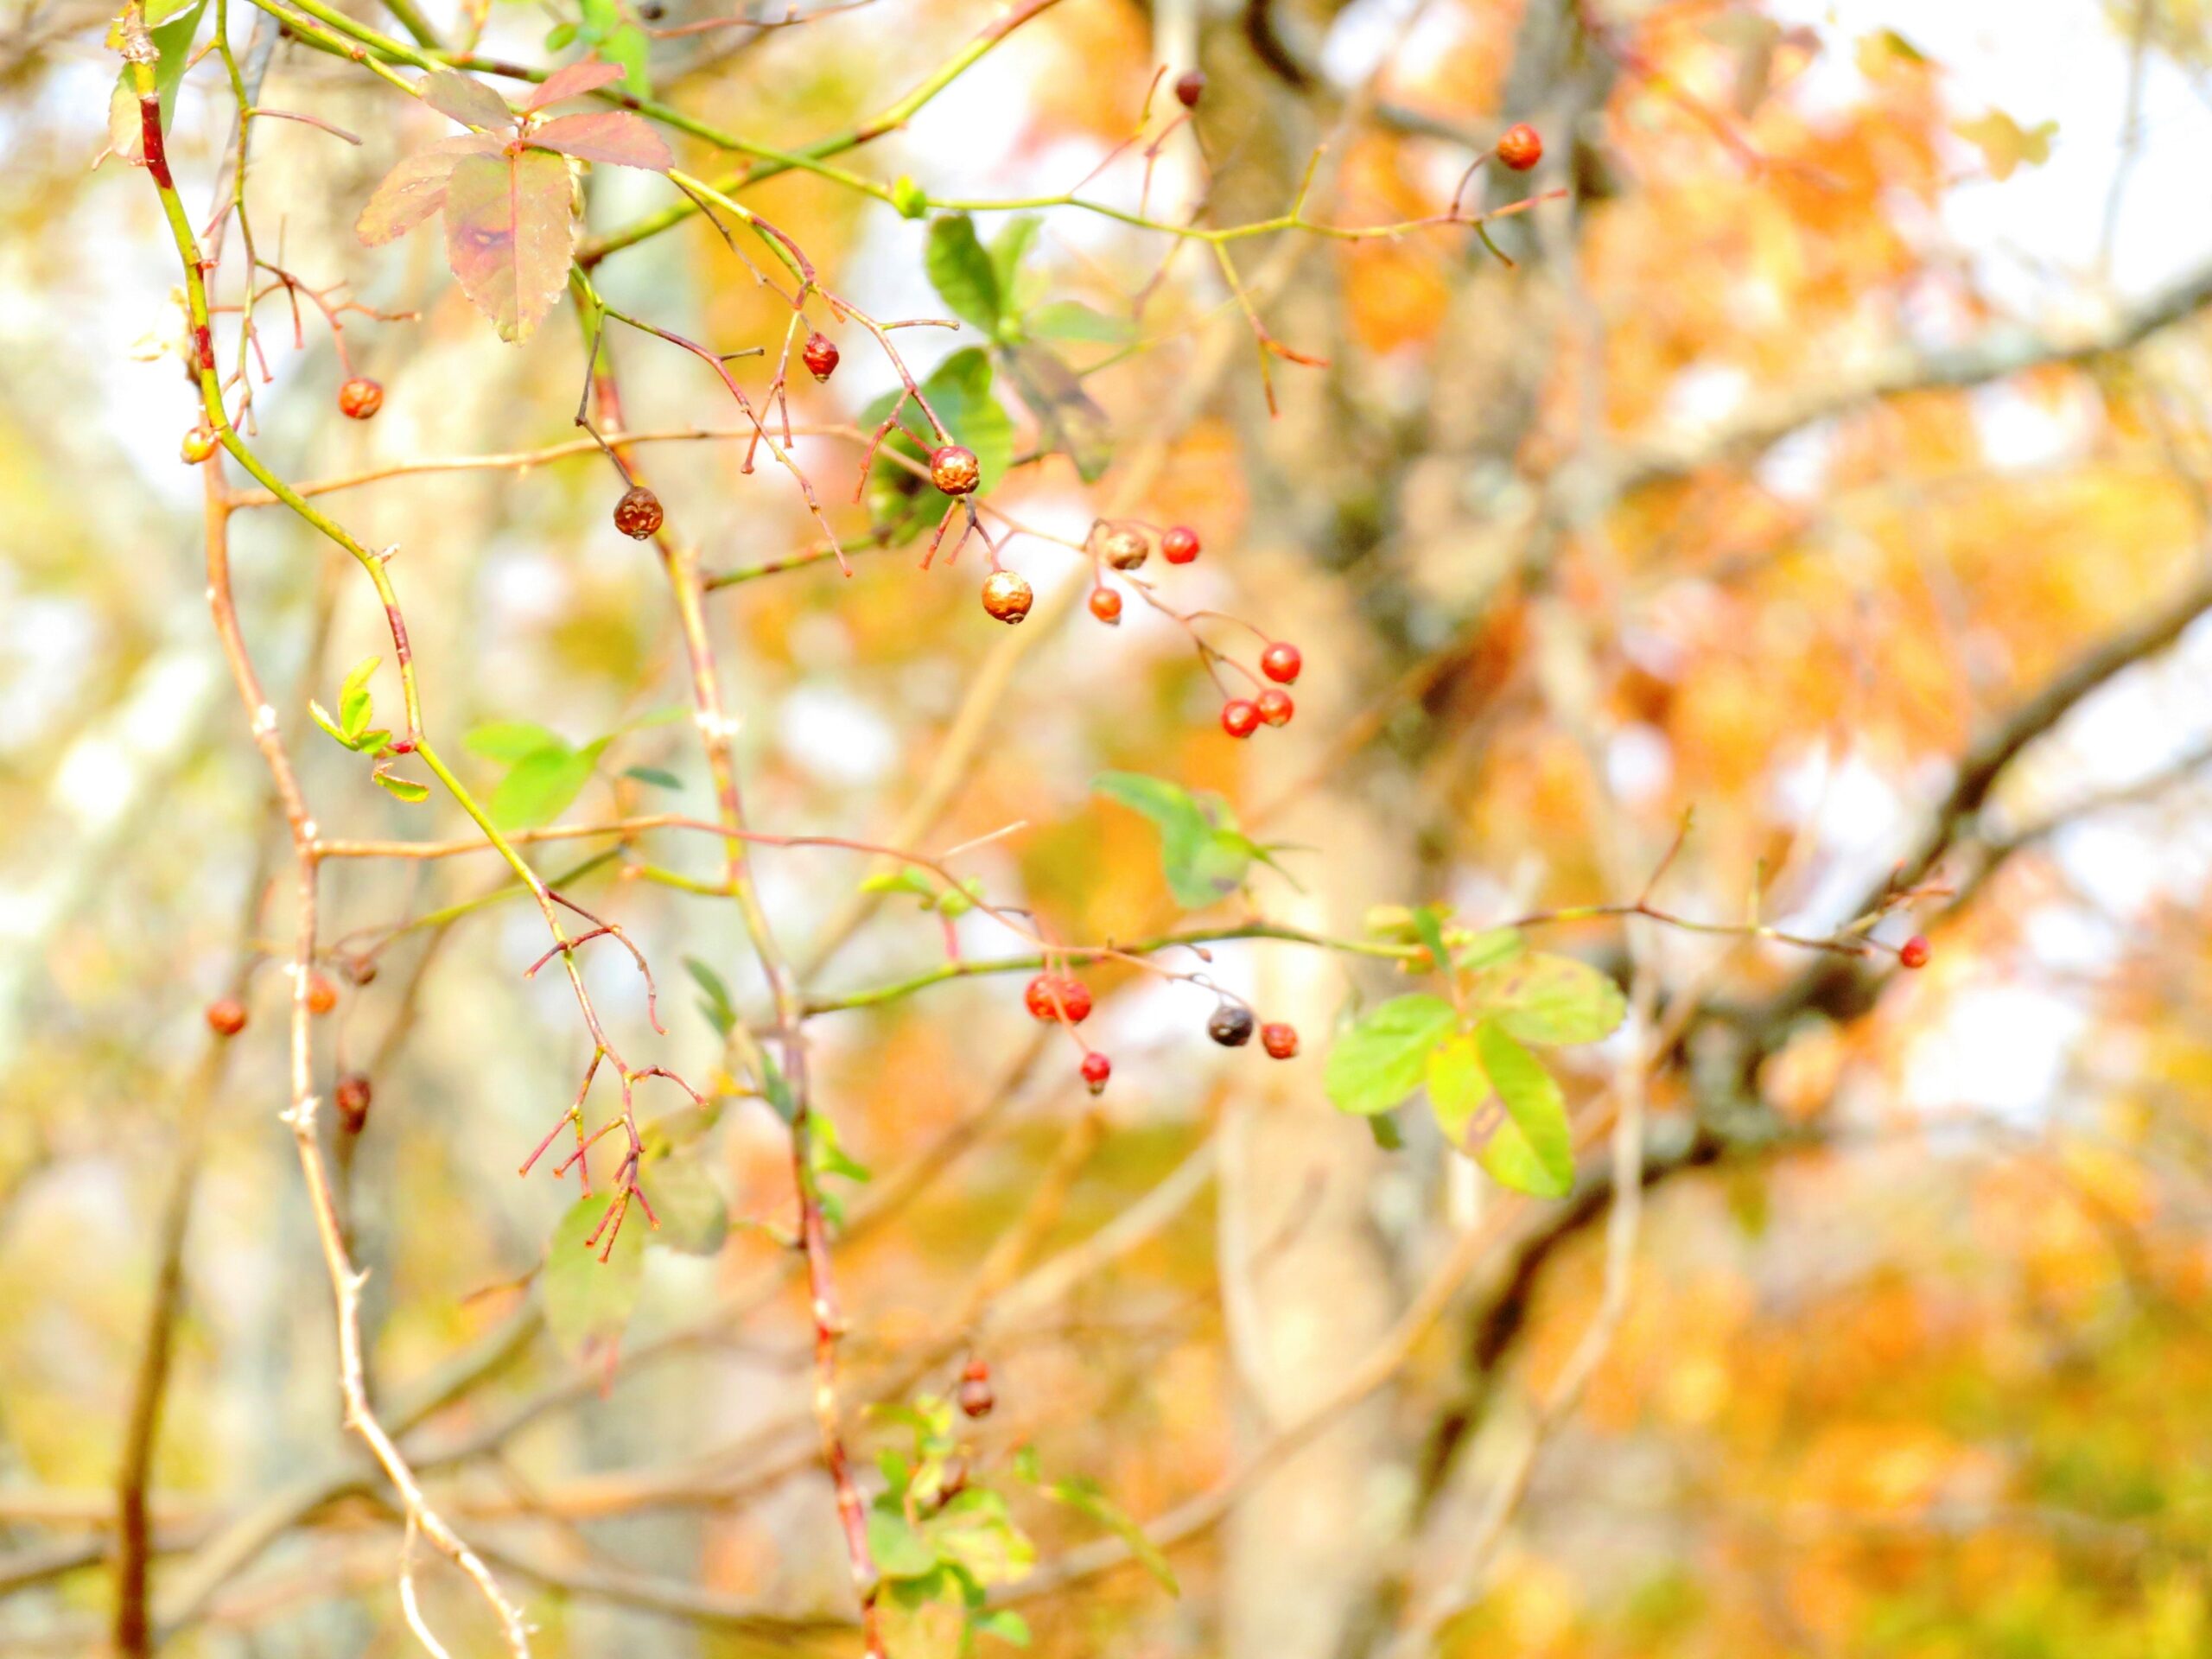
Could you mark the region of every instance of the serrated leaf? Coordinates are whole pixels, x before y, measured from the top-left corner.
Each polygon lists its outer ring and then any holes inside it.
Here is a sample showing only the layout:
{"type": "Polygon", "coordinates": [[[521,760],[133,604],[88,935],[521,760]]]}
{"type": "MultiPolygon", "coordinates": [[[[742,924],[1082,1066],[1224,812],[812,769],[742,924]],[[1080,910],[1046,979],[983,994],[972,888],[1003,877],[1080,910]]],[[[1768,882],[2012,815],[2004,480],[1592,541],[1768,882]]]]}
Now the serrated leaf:
{"type": "Polygon", "coordinates": [[[316,700],[309,699],[308,708],[311,717],[320,728],[336,741],[350,749],[353,746],[339,723],[316,700]]]}
{"type": "Polygon", "coordinates": [[[1433,1116],[1447,1142],[1462,1150],[1471,1149],[1469,1132],[1479,1115],[1496,1097],[1480,1059],[1472,1033],[1453,1031],[1431,1047],[1426,1059],[1424,1082],[1433,1116]]]}
{"type": "Polygon", "coordinates": [[[730,1228],[726,1199],[709,1171],[696,1158],[673,1154],[652,1163],[644,1173],[642,1185],[661,1225],[651,1240],[683,1254],[709,1256],[720,1251],[730,1228]]]}
{"type": "Polygon", "coordinates": [[[1559,1198],[1571,1191],[1575,1173],[1571,1130],[1559,1084],[1542,1064],[1497,1024],[1486,1021],[1476,1028],[1475,1041],[1480,1064],[1509,1116],[1477,1156],[1484,1169],[1503,1185],[1539,1197],[1559,1198]]]}
{"type": "Polygon", "coordinates": [[[350,744],[356,743],[366,728],[372,711],[372,698],[367,684],[381,658],[372,655],[355,665],[346,677],[341,687],[339,718],[346,739],[350,744]]]}
{"type": "Polygon", "coordinates": [[[995,338],[1001,314],[1001,298],[993,260],[982,245],[967,214],[948,214],[935,219],[930,225],[925,248],[925,270],[934,289],[957,316],[995,338]]]}
{"type": "Polygon", "coordinates": [[[624,79],[628,72],[623,64],[586,60],[557,68],[531,92],[520,107],[526,112],[534,112],[566,99],[583,96],[624,79]]]}
{"type": "Polygon", "coordinates": [[[1436,995],[1417,993],[1392,999],[1370,1010],[1337,1041],[1325,1066],[1325,1090],[1341,1111],[1370,1116],[1391,1109],[1422,1084],[1429,1050],[1453,1027],[1457,1016],[1451,1003],[1436,995]]]}
{"type": "Polygon", "coordinates": [[[938,1552],[923,1533],[910,1523],[900,1509],[880,1497],[870,1508],[867,1516],[869,1551],[880,1576],[891,1580],[919,1579],[933,1573],[938,1566],[938,1552]]]}
{"type": "Polygon", "coordinates": [[[493,321],[501,339],[515,343],[526,339],[551,308],[566,283],[574,238],[568,165],[560,156],[543,149],[525,149],[511,156],[463,156],[456,163],[447,192],[444,212],[448,261],[468,299],[493,321]]]}
{"type": "Polygon", "coordinates": [[[965,1573],[976,1584],[985,1586],[1015,1582],[1033,1568],[1038,1555],[1034,1545],[1013,1522],[1001,1496],[985,1488],[971,1488],[956,1496],[926,1522],[924,1529],[938,1558],[965,1573]]]}
{"type": "Polygon", "coordinates": [[[1582,960],[1560,955],[1537,952],[1487,969],[1476,980],[1471,995],[1479,1013],[1522,1041],[1549,1046],[1596,1042],[1614,1032],[1626,1014],[1625,998],[1611,978],[1582,960]]]}
{"type": "Polygon", "coordinates": [[[579,1198],[563,1217],[550,1243],[539,1288],[547,1328],[563,1352],[577,1359],[620,1339],[634,1310],[642,1287],[644,1260],[644,1218],[634,1211],[626,1217],[603,1262],[599,1252],[607,1245],[604,1234],[588,1247],[585,1243],[606,1213],[610,1199],[603,1193],[579,1198]]]}
{"type": "Polygon", "coordinates": [[[613,110],[559,117],[532,130],[528,141],[532,145],[595,162],[630,167],[665,173],[675,160],[664,140],[646,121],[626,110],[613,110]]]}
{"type": "Polygon", "coordinates": [[[356,236],[366,245],[378,245],[398,237],[440,211],[444,205],[454,168],[464,155],[496,156],[502,145],[499,138],[472,133],[441,139],[402,159],[383,179],[355,221],[356,236]]]}
{"type": "Polygon", "coordinates": [[[1132,1519],[1108,1499],[1096,1482],[1086,1477],[1058,1482],[1046,1489],[1046,1495],[1080,1511],[1121,1538],[1130,1549],[1134,1558],[1172,1594],[1180,1595],[1179,1583],[1163,1553],[1132,1519]]]}
{"type": "Polygon", "coordinates": [[[429,799],[429,791],[426,785],[378,771],[372,774],[375,783],[397,798],[410,804],[418,804],[429,799]]]}
{"type": "Polygon", "coordinates": [[[560,747],[543,747],[528,753],[508,771],[491,796],[488,808],[495,823],[503,830],[531,829],[550,823],[568,809],[591,779],[595,756],[589,750],[571,750],[564,745],[560,747]]]}
{"type": "Polygon", "coordinates": [[[485,84],[457,71],[441,70],[429,73],[420,85],[424,102],[461,124],[480,128],[505,129],[512,124],[514,113],[505,100],[485,84]]]}
{"type": "Polygon", "coordinates": [[[1027,331],[1039,338],[1102,344],[1122,344],[1133,337],[1136,329],[1128,320],[1111,316],[1077,301],[1059,301],[1045,305],[1027,315],[1024,321],[1027,331]]]}

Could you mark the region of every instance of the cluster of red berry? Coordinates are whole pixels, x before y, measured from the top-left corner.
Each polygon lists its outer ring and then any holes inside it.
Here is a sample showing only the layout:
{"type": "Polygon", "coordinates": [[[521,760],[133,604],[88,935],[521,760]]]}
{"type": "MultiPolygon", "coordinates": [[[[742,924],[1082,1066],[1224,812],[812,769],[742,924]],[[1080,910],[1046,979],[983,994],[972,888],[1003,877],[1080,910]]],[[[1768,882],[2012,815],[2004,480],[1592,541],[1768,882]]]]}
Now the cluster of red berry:
{"type": "MultiPolygon", "coordinates": [[[[1094,529],[1091,539],[1096,558],[1119,572],[1132,572],[1147,563],[1153,543],[1145,528],[1128,523],[1102,521],[1094,529]]],[[[1178,525],[1160,533],[1159,543],[1162,557],[1170,564],[1185,565],[1196,561],[1203,548],[1198,534],[1187,526],[1178,525]]],[[[1105,585],[1103,577],[1095,582],[1088,605],[1096,620],[1110,626],[1118,625],[1124,605],[1120,592],[1105,585]]]]}
{"type": "Polygon", "coordinates": [[[1224,704],[1221,715],[1222,727],[1232,738],[1249,738],[1262,724],[1276,728],[1287,724],[1295,711],[1293,699],[1280,687],[1295,683],[1302,669],[1302,655],[1295,645],[1278,640],[1267,645],[1260,658],[1262,673],[1275,683],[1262,690],[1253,698],[1232,698],[1224,704]]]}
{"type": "MultiPolygon", "coordinates": [[[[1230,1048],[1246,1046],[1257,1029],[1264,1051],[1274,1059],[1287,1060],[1299,1053],[1300,1039],[1295,1027],[1283,1021],[1258,1025],[1250,1009],[1243,1003],[1223,1000],[1207,1022],[1207,1034],[1216,1043],[1230,1048]]],[[[1080,978],[1047,971],[1035,976],[1025,988],[1024,1002],[1032,1017],[1044,1023],[1058,1022],[1071,1028],[1086,1020],[1093,1007],[1091,993],[1080,978]]],[[[1102,1094],[1112,1073],[1112,1064],[1106,1055],[1086,1047],[1079,1071],[1091,1095],[1102,1094]]]]}

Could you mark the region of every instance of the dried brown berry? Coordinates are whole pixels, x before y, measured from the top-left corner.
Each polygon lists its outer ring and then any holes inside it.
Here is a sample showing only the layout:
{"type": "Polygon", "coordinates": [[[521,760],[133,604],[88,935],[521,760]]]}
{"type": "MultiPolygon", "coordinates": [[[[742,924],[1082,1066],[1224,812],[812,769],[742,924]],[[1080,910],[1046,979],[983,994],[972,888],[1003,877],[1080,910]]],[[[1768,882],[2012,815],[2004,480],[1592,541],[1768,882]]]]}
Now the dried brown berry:
{"type": "Polygon", "coordinates": [[[623,533],[635,539],[648,539],[658,532],[664,522],[664,509],[657,495],[649,488],[641,485],[632,487],[617,501],[613,516],[615,527],[623,533]]]}
{"type": "Polygon", "coordinates": [[[248,1017],[246,1007],[237,998],[225,997],[210,1003],[204,1013],[207,1024],[217,1034],[226,1037],[234,1037],[245,1027],[248,1017]]]}
{"type": "Polygon", "coordinates": [[[1095,1096],[1103,1093],[1111,1075],[1111,1062],[1104,1054],[1093,1052],[1085,1054],[1080,1068],[1082,1077],[1090,1093],[1095,1096]]]}
{"type": "Polygon", "coordinates": [[[1194,109],[1200,100],[1207,86],[1207,78],[1202,70],[1192,69],[1179,77],[1173,86],[1174,96],[1185,109],[1194,109]]]}
{"type": "Polygon", "coordinates": [[[1180,565],[1193,562],[1199,555],[1202,547],[1197,533],[1185,526],[1176,526],[1168,530],[1161,537],[1161,550],[1164,557],[1170,563],[1180,565]]]}
{"type": "Polygon", "coordinates": [[[1087,1018],[1092,1008],[1092,996],[1086,985],[1072,976],[1040,974],[1033,978],[1025,989],[1025,1006],[1034,1019],[1046,1023],[1065,1019],[1068,1024],[1079,1024],[1087,1018]]]}
{"type": "Polygon", "coordinates": [[[817,332],[810,334],[802,347],[802,359],[806,367],[817,382],[826,382],[837,367],[841,355],[837,346],[825,335],[817,332]]]}
{"type": "Polygon", "coordinates": [[[334,1100],[343,1127],[347,1133],[358,1135],[364,1129],[372,1102],[372,1088],[368,1078],[358,1072],[341,1077],[334,1089],[334,1100]]]}
{"type": "Polygon", "coordinates": [[[1502,135],[1497,143],[1497,151],[1500,160],[1507,168],[1517,171],[1526,171],[1534,168],[1541,162],[1543,153],[1542,138],[1535,129],[1526,124],[1516,124],[1502,135]]]}
{"type": "Polygon", "coordinates": [[[1108,524],[1102,531],[1099,543],[1102,555],[1110,566],[1118,570],[1131,570],[1144,565],[1149,555],[1149,543],[1141,531],[1125,524],[1108,524]]]}
{"type": "Polygon", "coordinates": [[[342,413],[348,418],[365,421],[374,416],[381,408],[385,391],[379,383],[367,377],[355,376],[344,382],[339,391],[339,405],[342,413]]]}
{"type": "Polygon", "coordinates": [[[1089,608],[1096,619],[1107,625],[1118,625],[1122,613],[1123,602],[1121,594],[1113,589],[1101,587],[1093,589],[1089,598],[1089,608]]]}
{"type": "Polygon", "coordinates": [[[1299,1035],[1294,1027],[1284,1022],[1270,1022],[1262,1027],[1260,1036],[1264,1051],[1273,1058],[1285,1060],[1294,1058],[1299,1051],[1299,1035]]]}
{"type": "Polygon", "coordinates": [[[1235,1047],[1247,1045],[1253,1035],[1255,1022],[1250,1010],[1240,1004],[1224,1002],[1218,1007],[1209,1020],[1206,1032],[1212,1040],[1224,1046],[1235,1047]]]}
{"type": "Polygon", "coordinates": [[[1011,625],[1019,623],[1029,613],[1034,601],[1033,590],[1027,580],[1015,572],[1001,569],[994,571],[988,576],[982,588],[982,602],[985,609],[995,619],[1011,625]]]}
{"type": "Polygon", "coordinates": [[[307,984],[306,1002],[309,1013],[319,1016],[327,1014],[335,1007],[338,1001],[338,992],[334,984],[321,973],[310,973],[307,984]]]}
{"type": "Polygon", "coordinates": [[[1260,693],[1255,702],[1261,720],[1269,727],[1281,727],[1289,722],[1294,711],[1294,702],[1288,695],[1277,688],[1269,687],[1260,693]]]}
{"type": "Polygon", "coordinates": [[[936,450],[930,458],[931,480],[942,493],[957,497],[973,493],[980,485],[980,462],[973,451],[959,444],[948,444],[936,450]]]}
{"type": "Polygon", "coordinates": [[[1261,712],[1255,702],[1244,699],[1232,699],[1223,706],[1221,721],[1224,730],[1230,736],[1240,739],[1249,738],[1261,723],[1261,712]]]}

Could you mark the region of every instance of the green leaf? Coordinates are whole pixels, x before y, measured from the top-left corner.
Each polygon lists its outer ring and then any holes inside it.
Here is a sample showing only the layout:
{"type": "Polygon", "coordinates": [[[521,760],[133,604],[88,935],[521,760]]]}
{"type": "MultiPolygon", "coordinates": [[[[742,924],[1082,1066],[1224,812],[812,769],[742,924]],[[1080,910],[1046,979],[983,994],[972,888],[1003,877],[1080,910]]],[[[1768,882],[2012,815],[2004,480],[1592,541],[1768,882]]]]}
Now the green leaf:
{"type": "MultiPolygon", "coordinates": [[[[982,347],[969,347],[952,354],[921,383],[922,391],[954,439],[973,451],[978,458],[982,491],[993,488],[1012,461],[1014,434],[1012,420],[993,395],[994,373],[988,354],[982,347]]],[[[862,415],[862,426],[871,431],[888,416],[898,394],[887,393],[874,400],[862,415]]],[[[903,433],[894,430],[885,445],[912,460],[923,460],[921,451],[903,433]]],[[[928,419],[910,400],[900,418],[916,431],[928,432],[928,419]]],[[[917,482],[902,474],[894,486],[902,494],[917,482]]]]}
{"type": "Polygon", "coordinates": [[[1478,970],[1510,959],[1525,949],[1525,940],[1518,928],[1501,927],[1485,931],[1471,937],[1460,947],[1455,966],[1466,970],[1478,970]]]}
{"type": "Polygon", "coordinates": [[[936,1572],[939,1556],[928,1538],[910,1523],[898,1506],[880,1497],[869,1509],[867,1518],[869,1550],[880,1576],[892,1580],[920,1579],[936,1572]]]}
{"type": "Polygon", "coordinates": [[[389,793],[403,802],[418,804],[429,799],[429,791],[426,785],[380,771],[372,773],[373,780],[389,793]]]}
{"type": "Polygon", "coordinates": [[[965,213],[937,217],[930,225],[925,250],[925,270],[933,287],[955,315],[995,338],[1001,313],[1001,296],[993,261],[978,239],[971,219],[965,213]]]}
{"type": "Polygon", "coordinates": [[[1479,1013],[1523,1042],[1551,1046],[1581,1044],[1602,1039],[1618,1027],[1625,1014],[1625,998],[1611,978],[1579,958],[1539,952],[1487,970],[1474,984],[1472,996],[1479,1013]]]}
{"type": "Polygon", "coordinates": [[[684,957],[683,965],[705,995],[699,1005],[702,1014],[719,1036],[727,1039],[737,1022],[735,1012],[726,984],[715,970],[696,958],[684,957]]]}
{"type": "Polygon", "coordinates": [[[1014,1609],[1001,1608],[977,1615],[972,1621],[972,1626],[976,1634],[990,1636],[1020,1648],[1027,1648],[1031,1643],[1032,1633],[1027,1620],[1014,1609]]]}
{"type": "Polygon", "coordinates": [[[633,780],[664,789],[676,790],[683,787],[683,781],[678,776],[663,769],[642,766],[634,766],[625,769],[622,775],[633,780]]]}
{"type": "Polygon", "coordinates": [[[1122,344],[1134,337],[1135,327],[1126,320],[1104,314],[1077,301],[1058,301],[1039,308],[1024,318],[1027,329],[1039,338],[1100,344],[1122,344]]]}
{"type": "Polygon", "coordinates": [[[696,1158],[671,1155],[648,1166],[642,1184],[661,1225],[651,1239],[683,1254],[710,1256],[719,1252],[730,1228],[726,1200],[709,1170],[696,1158]]]}
{"type": "Polygon", "coordinates": [[[1240,832],[1226,803],[1215,797],[1200,798],[1165,779],[1132,772],[1107,772],[1093,778],[1092,791],[1148,817],[1160,832],[1162,870],[1177,903],[1190,910],[1209,906],[1242,887],[1254,857],[1268,858],[1265,851],[1240,832]]]}
{"type": "Polygon", "coordinates": [[[1042,222],[1039,214],[1023,213],[1009,217],[989,245],[989,257],[1002,312],[1011,306],[1016,295],[1020,266],[1042,222]]]}
{"type": "Polygon", "coordinates": [[[340,720],[346,739],[351,743],[357,742],[366,727],[372,712],[372,697],[367,684],[380,659],[376,656],[371,656],[354,666],[341,685],[340,720]]]}
{"type": "Polygon", "coordinates": [[[1475,1038],[1479,1061],[1510,1116],[1478,1155],[1484,1170],[1503,1185],[1538,1197],[1559,1198],[1572,1191],[1575,1170],[1571,1131],[1559,1084],[1541,1062],[1498,1025],[1486,1021],[1477,1028],[1475,1038]]]}
{"type": "MultiPolygon", "coordinates": [[[[159,0],[145,8],[149,38],[157,54],[154,72],[161,121],[166,132],[173,117],[176,95],[206,6],[206,0],[198,0],[183,9],[179,0],[159,0]]],[[[130,161],[143,160],[143,116],[131,70],[127,65],[119,75],[110,101],[110,143],[118,155],[130,161]]]]}
{"type": "Polygon", "coordinates": [[[645,1227],[641,1215],[626,1216],[604,1262],[599,1253],[608,1246],[604,1235],[588,1247],[585,1243],[607,1213],[610,1197],[602,1193],[578,1199],[561,1219],[550,1243],[539,1283],[547,1327],[563,1352],[576,1359],[620,1339],[637,1304],[643,1280],[645,1227]]]}
{"type": "Polygon", "coordinates": [[[1038,1555],[1033,1542],[1012,1522],[1002,1497],[985,1488],[970,1488],[957,1496],[925,1523],[925,1530],[939,1559],[959,1568],[977,1584],[986,1586],[1014,1582],[1026,1576],[1034,1566],[1038,1555]]]}
{"type": "Polygon", "coordinates": [[[912,1579],[887,1579],[877,1607],[878,1627],[887,1659],[961,1659],[968,1646],[968,1605],[952,1573],[942,1569],[912,1579]]]}
{"type": "Polygon", "coordinates": [[[592,750],[572,750],[565,746],[537,749],[523,757],[510,770],[493,792],[488,806],[494,822],[505,830],[540,827],[556,819],[572,804],[591,778],[596,756],[592,750]]]}
{"type": "Polygon", "coordinates": [[[1443,912],[1436,906],[1421,906],[1413,912],[1413,921],[1417,935],[1430,955],[1432,971],[1441,972],[1446,970],[1451,959],[1445,945],[1442,931],[1443,912]]]}
{"type": "Polygon", "coordinates": [[[1433,995],[1414,994],[1391,999],[1369,1012],[1336,1042],[1325,1067],[1325,1090],[1338,1110],[1371,1116],[1394,1108],[1423,1084],[1428,1052],[1453,1026],[1457,1016],[1450,1002],[1433,995]]]}
{"type": "Polygon", "coordinates": [[[1402,1133],[1393,1113],[1383,1112],[1363,1118],[1374,1142],[1382,1151],[1395,1152],[1403,1150],[1405,1144],[1402,1133]]]}
{"type": "Polygon", "coordinates": [[[310,699],[308,706],[311,718],[334,740],[349,749],[354,747],[340,725],[317,701],[310,699]]]}
{"type": "Polygon", "coordinates": [[[1496,1098],[1488,1077],[1483,1069],[1475,1039],[1470,1033],[1452,1032],[1427,1052],[1424,1080],[1433,1115],[1448,1143],[1464,1151],[1471,1147],[1469,1132],[1479,1114],[1496,1098]]]}
{"type": "Polygon", "coordinates": [[[543,40],[543,49],[550,54],[563,51],[578,37],[579,25],[572,22],[563,22],[549,30],[543,40]]]}
{"type": "Polygon", "coordinates": [[[561,735],[541,725],[523,721],[494,721],[475,726],[464,735],[463,744],[470,752],[492,761],[512,764],[543,748],[569,749],[571,746],[561,735]]]}
{"type": "Polygon", "coordinates": [[[762,1093],[766,1102],[779,1118],[788,1125],[795,1120],[797,1110],[796,1101],[787,1079],[772,1056],[763,1052],[760,1056],[762,1093]]]}
{"type": "Polygon", "coordinates": [[[1045,1490],[1047,1496],[1078,1510],[1122,1539],[1130,1548],[1133,1557],[1172,1594],[1180,1595],[1178,1581],[1163,1553],[1132,1519],[1108,1499],[1096,1482],[1086,1477],[1056,1483],[1045,1490]]]}

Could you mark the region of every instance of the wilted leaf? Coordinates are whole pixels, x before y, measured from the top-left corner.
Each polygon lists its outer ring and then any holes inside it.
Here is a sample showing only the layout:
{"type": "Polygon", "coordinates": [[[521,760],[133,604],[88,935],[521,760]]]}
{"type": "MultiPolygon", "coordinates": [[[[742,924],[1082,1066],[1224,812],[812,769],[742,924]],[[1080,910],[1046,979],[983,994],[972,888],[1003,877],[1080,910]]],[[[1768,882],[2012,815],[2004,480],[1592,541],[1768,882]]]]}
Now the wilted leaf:
{"type": "Polygon", "coordinates": [[[1572,1189],[1575,1171],[1571,1131],[1559,1084],[1541,1062],[1498,1026],[1486,1022],[1478,1027],[1474,1037],[1480,1062],[1509,1116],[1478,1155],[1484,1169],[1503,1185],[1539,1197],[1560,1198],[1572,1189]]]}
{"type": "Polygon", "coordinates": [[[1090,482],[1102,475],[1111,459],[1111,423],[1104,410],[1090,397],[1072,369],[1046,346],[1025,342],[1012,348],[1007,354],[1009,371],[1022,401],[1042,427],[1046,447],[1068,454],[1081,478],[1090,482]]]}
{"type": "Polygon", "coordinates": [[[550,310],[566,283],[574,238],[568,167],[559,156],[543,150],[524,149],[512,156],[464,156],[454,167],[446,199],[444,217],[448,264],[471,302],[493,322],[501,338],[514,343],[527,338],[550,310]]]}
{"type": "Polygon", "coordinates": [[[567,99],[587,94],[625,78],[628,70],[623,64],[586,60],[556,69],[524,101],[521,108],[527,112],[533,112],[567,99]]]}
{"type": "Polygon", "coordinates": [[[1560,955],[1537,952],[1491,969],[1476,980],[1472,995],[1481,1014],[1523,1042],[1553,1046],[1598,1041],[1618,1029],[1625,1014],[1625,998],[1611,978],[1582,960],[1560,955]]]}
{"type": "Polygon", "coordinates": [[[674,157],[660,135],[643,118],[627,111],[613,110],[559,117],[531,131],[529,143],[588,161],[664,172],[673,165],[674,157]]]}
{"type": "Polygon", "coordinates": [[[365,244],[376,246],[397,238],[438,212],[444,204],[453,170],[462,156],[496,156],[503,142],[490,136],[470,133],[442,139],[400,160],[377,187],[356,221],[356,233],[365,244]]]}
{"type": "Polygon", "coordinates": [[[604,1262],[599,1258],[606,1236],[588,1247],[585,1243],[607,1211],[610,1198],[603,1193],[579,1198],[563,1217],[550,1244],[539,1286],[547,1327],[563,1352],[576,1359],[620,1338],[635,1307],[642,1287],[645,1227],[636,1213],[626,1217],[604,1262]]]}
{"type": "Polygon", "coordinates": [[[488,86],[469,76],[454,71],[439,70],[428,74],[421,84],[424,101],[452,119],[468,126],[501,130],[512,124],[514,112],[503,98],[488,86]]]}
{"type": "Polygon", "coordinates": [[[1457,1017],[1452,1005],[1442,998],[1425,993],[1395,997],[1370,1011],[1337,1041],[1325,1066],[1325,1089],[1339,1110],[1366,1116],[1387,1111],[1413,1093],[1423,1082],[1429,1050],[1452,1028],[1457,1017]]]}
{"type": "Polygon", "coordinates": [[[925,269],[931,284],[954,314],[989,336],[996,337],[1002,302],[993,261],[978,239],[971,219],[965,213],[939,216],[930,225],[925,250],[925,269]]]}

